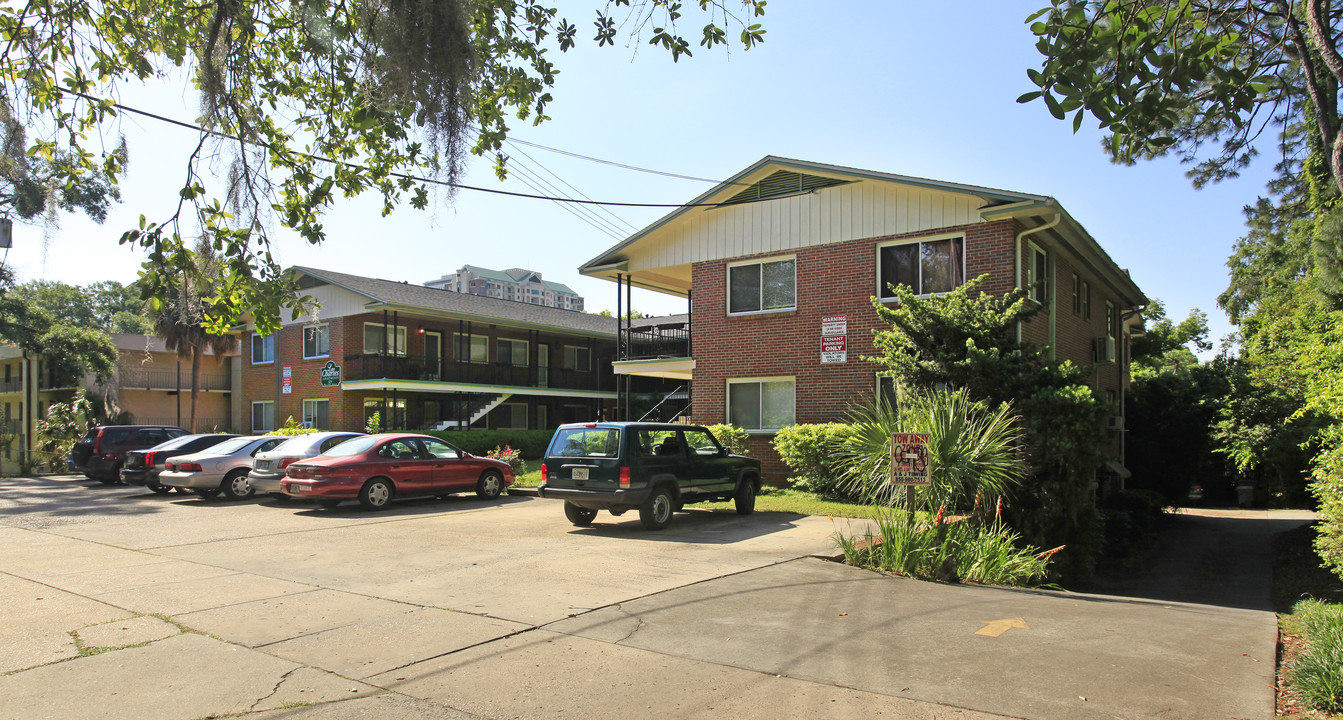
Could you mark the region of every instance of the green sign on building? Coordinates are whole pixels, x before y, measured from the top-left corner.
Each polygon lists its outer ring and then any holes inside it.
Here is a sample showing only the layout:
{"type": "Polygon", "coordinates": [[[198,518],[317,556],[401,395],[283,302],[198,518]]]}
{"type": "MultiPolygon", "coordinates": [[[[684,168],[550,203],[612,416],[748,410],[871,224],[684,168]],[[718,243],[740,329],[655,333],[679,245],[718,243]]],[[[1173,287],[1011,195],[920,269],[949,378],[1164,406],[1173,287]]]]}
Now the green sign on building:
{"type": "Polygon", "coordinates": [[[341,367],[332,360],[330,360],[320,369],[321,387],[339,386],[341,383],[341,367]]]}

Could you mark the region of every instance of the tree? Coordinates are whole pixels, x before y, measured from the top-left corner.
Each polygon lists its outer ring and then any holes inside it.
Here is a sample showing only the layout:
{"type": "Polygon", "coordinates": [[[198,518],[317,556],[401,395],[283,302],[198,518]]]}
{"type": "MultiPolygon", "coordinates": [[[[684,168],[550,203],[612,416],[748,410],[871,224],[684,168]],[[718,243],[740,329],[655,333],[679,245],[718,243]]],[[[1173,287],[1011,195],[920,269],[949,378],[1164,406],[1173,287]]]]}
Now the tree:
{"type": "MultiPolygon", "coordinates": [[[[299,314],[294,286],[272,257],[268,227],[271,217],[312,244],[323,241],[322,213],[338,195],[381,194],[384,215],[403,202],[426,208],[431,182],[452,188],[469,153],[493,158],[500,177],[508,171],[503,146],[511,119],[544,122],[556,71],[549,52],[574,47],[579,29],[537,0],[281,0],[174,2],[159,0],[33,0],[0,8],[0,35],[8,45],[0,61],[0,77],[15,106],[32,109],[24,124],[40,130],[26,153],[59,168],[64,181],[116,177],[123,159],[87,152],[125,109],[116,103],[118,86],[129,81],[147,81],[184,72],[201,94],[200,143],[184,164],[177,209],[170,217],[144,220],[120,238],[148,252],[140,283],[144,299],[166,297],[192,254],[183,238],[194,232],[210,237],[220,253],[220,272],[204,318],[214,332],[222,332],[248,310],[262,333],[277,329],[282,308],[299,314]],[[222,186],[207,187],[206,162],[227,164],[222,186]]],[[[598,9],[593,40],[600,46],[614,44],[623,27],[632,28],[630,38],[663,48],[675,60],[691,54],[683,6],[674,0],[614,0],[619,13],[598,9]]],[[[727,43],[727,29],[740,28],[740,45],[748,49],[763,41],[765,31],[750,19],[764,14],[765,0],[700,0],[698,13],[707,21],[698,42],[707,49],[727,43]]]]}
{"type": "Polygon", "coordinates": [[[174,284],[169,286],[167,298],[151,300],[150,310],[155,334],[164,339],[167,348],[176,352],[180,358],[190,358],[191,368],[189,431],[196,433],[196,409],[200,388],[200,366],[202,357],[208,349],[219,361],[237,345],[237,339],[232,335],[211,332],[205,324],[207,301],[214,291],[212,285],[218,269],[218,260],[209,241],[201,240],[189,257],[191,265],[178,270],[174,284]]]}
{"type": "Polygon", "coordinates": [[[1071,112],[1074,130],[1081,128],[1088,111],[1107,133],[1105,148],[1116,162],[1129,163],[1173,153],[1195,166],[1190,173],[1196,185],[1233,176],[1255,157],[1255,144],[1268,127],[1297,125],[1305,129],[1323,151],[1328,179],[1335,188],[1343,187],[1343,120],[1338,103],[1343,61],[1338,49],[1341,14],[1330,0],[1141,0],[1136,2],[1057,0],[1028,19],[1044,60],[1039,70],[1027,71],[1039,90],[1021,96],[1021,103],[1041,98],[1054,118],[1063,119],[1071,112]]]}
{"type": "Polygon", "coordinates": [[[152,333],[152,325],[141,315],[145,302],[139,298],[140,292],[136,285],[125,286],[115,281],[99,281],[86,286],[76,286],[54,281],[34,280],[16,286],[11,293],[13,298],[31,308],[38,308],[50,315],[55,321],[85,328],[102,330],[107,332],[152,333]]]}
{"type": "Polygon", "coordinates": [[[120,192],[116,182],[125,169],[127,151],[123,142],[100,158],[97,171],[85,172],[81,167],[87,158],[77,156],[70,150],[59,150],[48,155],[30,156],[24,124],[15,117],[7,87],[0,87],[0,207],[11,211],[22,221],[41,217],[51,222],[57,210],[66,211],[82,210],[90,219],[100,224],[104,222],[111,204],[120,200],[120,192]]]}

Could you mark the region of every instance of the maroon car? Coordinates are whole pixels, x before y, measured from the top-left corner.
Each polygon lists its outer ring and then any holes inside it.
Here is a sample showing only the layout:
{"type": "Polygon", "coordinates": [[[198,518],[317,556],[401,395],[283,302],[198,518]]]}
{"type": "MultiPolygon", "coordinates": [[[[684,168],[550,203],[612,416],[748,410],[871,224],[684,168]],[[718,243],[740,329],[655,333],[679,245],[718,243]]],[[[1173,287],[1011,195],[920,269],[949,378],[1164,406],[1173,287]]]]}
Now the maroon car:
{"type": "Polygon", "coordinates": [[[385,509],[394,497],[437,496],[473,490],[483,499],[495,499],[515,480],[511,467],[503,461],[471,455],[440,439],[424,435],[397,433],[358,437],[335,446],[322,455],[288,465],[280,490],[290,497],[312,499],[326,507],[333,507],[344,500],[358,500],[367,510],[385,509]]]}

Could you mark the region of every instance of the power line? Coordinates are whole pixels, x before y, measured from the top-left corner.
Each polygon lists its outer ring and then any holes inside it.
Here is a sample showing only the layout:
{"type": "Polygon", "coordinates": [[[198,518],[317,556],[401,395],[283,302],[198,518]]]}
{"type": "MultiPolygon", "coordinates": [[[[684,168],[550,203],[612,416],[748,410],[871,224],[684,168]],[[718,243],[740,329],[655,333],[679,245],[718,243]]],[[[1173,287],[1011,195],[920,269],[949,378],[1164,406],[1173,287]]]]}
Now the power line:
{"type": "MultiPolygon", "coordinates": [[[[583,198],[591,201],[592,198],[572,184],[567,181],[548,167],[519,148],[514,148],[518,154],[536,165],[583,198]]],[[[597,210],[615,221],[627,227],[628,231],[622,230],[617,226],[604,220],[603,224],[611,224],[617,231],[622,233],[638,231],[637,227],[603,207],[597,206],[597,210]]],[[[561,192],[560,188],[551,183],[547,182],[547,186],[557,193],[561,192]]],[[[515,145],[514,141],[510,139],[504,141],[510,145],[515,145]]],[[[522,162],[513,157],[515,162],[522,162]]]]}
{"type": "Polygon", "coordinates": [[[668,177],[715,184],[750,185],[747,183],[729,182],[673,173],[655,170],[602,159],[514,138],[509,138],[508,142],[520,144],[576,158],[629,170],[668,177]]]}
{"type": "MultiPolygon", "coordinates": [[[[519,198],[546,200],[577,205],[588,205],[612,207],[682,208],[705,207],[719,207],[730,204],[742,204],[779,198],[740,201],[733,203],[651,203],[602,201],[523,193],[469,185],[399,172],[388,172],[389,177],[429,184],[519,198]]],[[[189,123],[135,108],[113,101],[111,105],[119,110],[149,118],[209,135],[244,144],[259,146],[275,151],[270,147],[258,142],[247,140],[189,123]]],[[[290,154],[348,168],[367,171],[367,166],[300,151],[290,151],[290,154]]],[[[100,98],[77,91],[67,89],[63,92],[95,102],[104,102],[100,98]]]]}

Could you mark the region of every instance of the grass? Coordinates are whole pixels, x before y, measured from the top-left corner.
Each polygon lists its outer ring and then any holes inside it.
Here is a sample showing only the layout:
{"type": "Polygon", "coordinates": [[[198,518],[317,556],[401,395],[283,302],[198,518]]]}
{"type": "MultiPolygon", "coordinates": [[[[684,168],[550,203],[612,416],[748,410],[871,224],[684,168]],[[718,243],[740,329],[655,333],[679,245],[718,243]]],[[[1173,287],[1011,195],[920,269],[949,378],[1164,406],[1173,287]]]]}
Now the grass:
{"type": "MultiPolygon", "coordinates": [[[[809,492],[792,488],[776,488],[767,486],[763,488],[756,501],[755,510],[759,512],[784,512],[808,515],[876,519],[879,508],[869,505],[851,502],[828,500],[809,492]]],[[[699,502],[692,507],[715,509],[730,509],[734,507],[733,501],[699,502]]]]}
{"type": "Polygon", "coordinates": [[[1337,720],[1343,710],[1343,581],[1325,568],[1311,544],[1315,534],[1314,525],[1308,525],[1278,535],[1274,541],[1273,605],[1279,614],[1280,635],[1278,717],[1291,720],[1337,720]]]}

